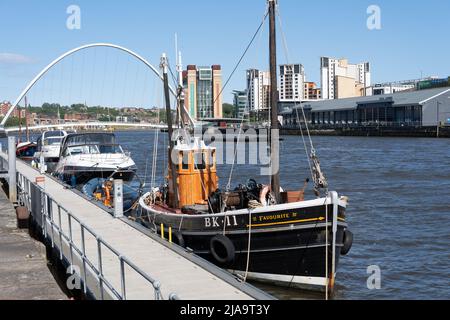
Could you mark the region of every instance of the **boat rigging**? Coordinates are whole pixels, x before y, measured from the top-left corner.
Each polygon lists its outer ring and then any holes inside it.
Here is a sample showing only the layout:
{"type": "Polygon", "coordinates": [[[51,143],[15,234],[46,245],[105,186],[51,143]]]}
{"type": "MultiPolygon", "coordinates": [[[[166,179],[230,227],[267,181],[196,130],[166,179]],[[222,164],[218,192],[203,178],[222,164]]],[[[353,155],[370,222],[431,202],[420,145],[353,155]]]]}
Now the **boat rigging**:
{"type": "MultiPolygon", "coordinates": [[[[231,184],[235,158],[232,166],[229,180],[225,190],[219,188],[217,160],[217,149],[207,145],[200,137],[191,138],[178,119],[178,134],[174,134],[168,89],[168,59],[164,54],[161,61],[165,89],[167,122],[169,127],[168,172],[165,183],[142,196],[139,202],[141,210],[140,215],[144,224],[156,232],[164,234],[169,230],[174,230],[174,237],[180,246],[191,248],[194,253],[246,279],[251,279],[286,286],[333,291],[337,265],[340,256],[348,253],[352,244],[352,236],[346,221],[347,199],[334,192],[328,192],[328,183],[320,167],[320,163],[311,140],[311,153],[307,155],[314,184],[315,199],[306,199],[306,182],[296,190],[282,190],[281,185],[279,167],[278,111],[276,41],[276,0],[269,0],[265,17],[269,16],[269,43],[271,82],[271,124],[270,145],[272,173],[269,186],[259,183],[254,177],[232,189],[231,184]],[[320,197],[320,189],[326,189],[326,197],[320,197]]],[[[179,93],[177,104],[178,116],[184,111],[179,93]]]]}

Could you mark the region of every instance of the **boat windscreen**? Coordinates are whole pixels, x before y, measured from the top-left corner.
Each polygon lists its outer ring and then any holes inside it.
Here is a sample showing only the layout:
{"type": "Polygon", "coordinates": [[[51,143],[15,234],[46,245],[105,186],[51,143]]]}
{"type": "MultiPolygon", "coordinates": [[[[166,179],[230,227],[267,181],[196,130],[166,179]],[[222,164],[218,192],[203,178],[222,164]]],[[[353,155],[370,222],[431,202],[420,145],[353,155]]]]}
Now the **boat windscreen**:
{"type": "Polygon", "coordinates": [[[116,144],[115,137],[114,135],[108,134],[97,133],[95,134],[89,134],[75,135],[67,137],[66,145],[69,146],[93,145],[114,145],[116,144]]]}
{"type": "Polygon", "coordinates": [[[65,135],[66,134],[62,131],[47,131],[49,132],[45,132],[44,137],[44,138],[57,137],[64,137],[65,135]]]}
{"type": "Polygon", "coordinates": [[[63,139],[63,137],[49,137],[45,139],[44,144],[45,146],[50,145],[60,145],[63,139]]]}

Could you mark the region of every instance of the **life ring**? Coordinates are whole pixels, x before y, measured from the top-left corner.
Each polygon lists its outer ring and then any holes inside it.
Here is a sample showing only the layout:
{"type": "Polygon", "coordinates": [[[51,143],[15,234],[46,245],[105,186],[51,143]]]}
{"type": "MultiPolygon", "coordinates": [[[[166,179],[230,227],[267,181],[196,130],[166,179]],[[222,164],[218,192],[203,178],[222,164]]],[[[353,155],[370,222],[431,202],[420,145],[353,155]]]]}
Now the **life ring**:
{"type": "Polygon", "coordinates": [[[217,235],[211,239],[210,244],[210,251],[213,256],[215,260],[221,264],[228,264],[233,262],[235,258],[235,247],[232,241],[228,237],[221,235],[217,235]]]}
{"type": "Polygon", "coordinates": [[[345,230],[344,233],[343,243],[343,247],[341,249],[341,254],[343,255],[347,255],[349,252],[352,246],[353,242],[353,234],[351,231],[347,230],[345,230]]]}
{"type": "Polygon", "coordinates": [[[263,186],[260,193],[260,201],[263,206],[266,207],[268,204],[267,198],[269,193],[271,192],[271,187],[269,186],[263,186]]]}

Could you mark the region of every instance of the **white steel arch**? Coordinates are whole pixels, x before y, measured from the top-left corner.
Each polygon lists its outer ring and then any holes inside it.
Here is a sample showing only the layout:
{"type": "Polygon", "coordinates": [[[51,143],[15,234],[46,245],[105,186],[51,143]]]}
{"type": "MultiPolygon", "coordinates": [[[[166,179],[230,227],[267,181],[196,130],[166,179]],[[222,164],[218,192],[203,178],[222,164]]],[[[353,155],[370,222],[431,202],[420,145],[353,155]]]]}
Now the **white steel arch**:
{"type": "MultiPolygon", "coordinates": [[[[16,107],[17,107],[20,102],[31,89],[51,68],[64,59],[69,56],[79,51],[84,50],[89,48],[100,47],[105,47],[117,49],[125,52],[141,61],[157,75],[162,82],[163,76],[159,73],[157,69],[151,65],[148,61],[138,54],[124,47],[118,45],[107,43],[94,43],[92,44],[87,44],[71,50],[65,53],[53,61],[36,76],[23,91],[15,102],[2,121],[0,127],[4,127],[7,121],[16,107]]],[[[176,97],[176,91],[169,85],[170,92],[176,97]]],[[[194,124],[192,118],[190,118],[191,123],[194,124]]]]}

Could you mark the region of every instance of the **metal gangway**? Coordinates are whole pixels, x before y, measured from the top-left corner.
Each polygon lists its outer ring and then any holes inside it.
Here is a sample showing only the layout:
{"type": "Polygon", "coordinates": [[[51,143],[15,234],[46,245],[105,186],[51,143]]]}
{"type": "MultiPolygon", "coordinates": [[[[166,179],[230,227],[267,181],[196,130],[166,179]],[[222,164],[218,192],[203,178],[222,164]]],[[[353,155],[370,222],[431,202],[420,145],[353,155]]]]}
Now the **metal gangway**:
{"type": "Polygon", "coordinates": [[[81,284],[81,289],[89,298],[107,300],[159,300],[163,299],[174,300],[251,300],[258,299],[267,300],[273,297],[250,285],[243,283],[229,273],[196,256],[184,249],[161,239],[157,235],[142,227],[133,224],[125,218],[116,218],[95,204],[89,201],[49,175],[43,175],[37,170],[26,163],[15,159],[15,137],[8,137],[8,154],[0,150],[0,177],[8,180],[10,200],[26,207],[31,214],[32,220],[42,234],[47,243],[67,268],[69,273],[77,276],[81,284]]]}

